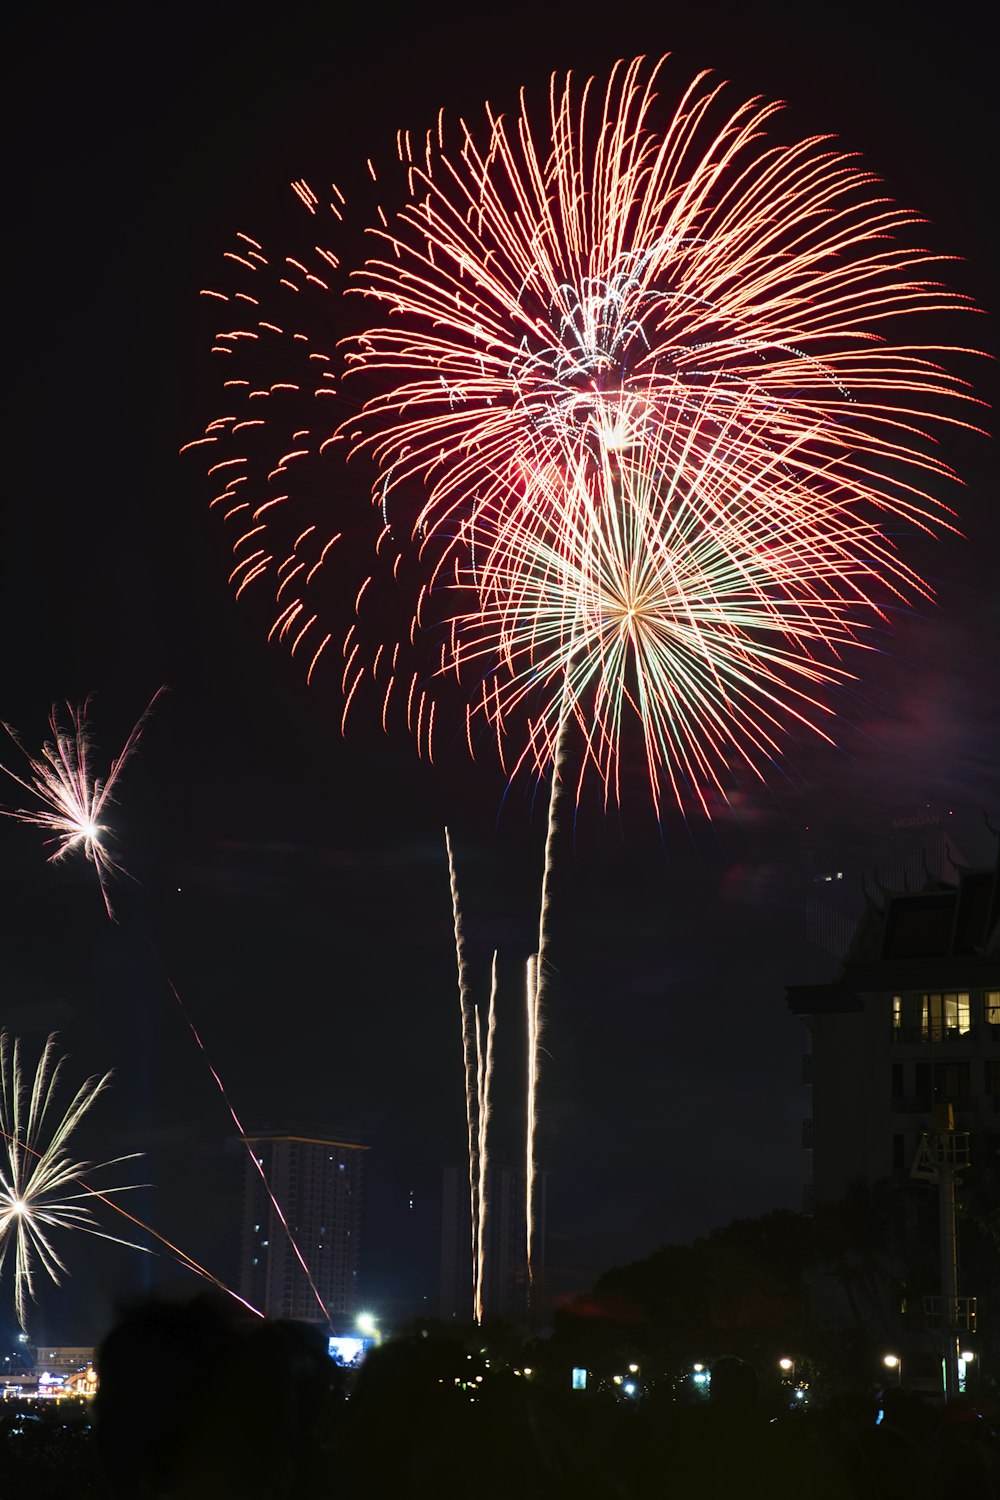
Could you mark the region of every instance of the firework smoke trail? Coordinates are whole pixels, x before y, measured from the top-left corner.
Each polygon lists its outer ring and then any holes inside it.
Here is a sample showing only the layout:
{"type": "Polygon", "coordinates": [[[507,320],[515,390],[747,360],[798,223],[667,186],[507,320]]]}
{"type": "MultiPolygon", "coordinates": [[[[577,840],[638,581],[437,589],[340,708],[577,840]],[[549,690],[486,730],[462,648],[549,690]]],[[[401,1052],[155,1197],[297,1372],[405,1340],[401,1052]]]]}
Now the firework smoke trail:
{"type": "Polygon", "coordinates": [[[478,1021],[474,1019],[473,1007],[470,998],[457,875],[449,829],[445,827],[445,837],[449,874],[459,991],[466,1107],[470,1198],[470,1220],[473,1296],[474,1307],[478,1310],[476,1270],[480,1208],[478,1191],[476,1102],[478,1091],[475,1055],[479,1037],[478,1021]]]}
{"type": "Polygon", "coordinates": [[[483,1046],[480,1012],[476,1006],[477,1104],[479,1177],[477,1200],[478,1210],[476,1228],[477,1233],[475,1315],[477,1323],[482,1323],[484,1312],[485,1233],[488,1208],[487,1187],[489,1123],[492,1111],[491,1090],[493,1067],[493,1048],[496,1020],[495,1010],[497,987],[497,952],[494,951],[491,968],[491,987],[487,1021],[485,1050],[483,1046]]]}
{"type": "Polygon", "coordinates": [[[262,1182],[270,1202],[276,1213],[301,1269],[325,1319],[329,1318],[329,1313],[285,1215],[267,1180],[262,1163],[256,1155],[222,1081],[210,1058],[199,1033],[190,1017],[178,991],[172,980],[164,973],[164,978],[201,1053],[237,1130],[250,1160],[262,1182]]]}
{"type": "Polygon", "coordinates": [[[53,1229],[75,1230],[141,1250],[146,1248],[102,1231],[84,1200],[133,1190],[142,1184],[105,1188],[100,1195],[81,1184],[82,1175],[137,1158],[137,1152],[97,1163],[72,1160],[67,1151],[68,1140],[108,1084],[112,1075],[92,1076],[83,1083],[43,1144],[46,1121],[62,1068],[63,1057],[54,1062],[56,1037],[50,1034],[42,1052],[29,1094],[22,1072],[20,1039],[14,1039],[12,1048],[7,1033],[0,1033],[0,1132],[3,1136],[6,1162],[0,1169],[0,1271],[13,1253],[16,1316],[22,1328],[26,1327],[28,1297],[35,1298],[35,1262],[58,1285],[67,1268],[46,1233],[53,1229]]]}
{"type": "Polygon", "coordinates": [[[87,719],[89,699],[76,709],[67,704],[69,728],[60,723],[57,707],[52,709],[49,720],[52,737],[35,756],[28,751],[16,731],[4,722],[4,729],[28,761],[28,776],[22,777],[0,762],[0,770],[42,804],[42,811],[27,809],[0,809],[0,814],[49,831],[56,846],[49,861],[58,861],[79,848],[94,865],[108,916],[114,919],[107,882],[114,872],[127,873],[111,857],[101,837],[108,832],[101,820],[122,770],[138,745],[146,720],[164,688],[159,688],[135,724],[118,756],[112,760],[107,776],[103,780],[93,774],[87,719]]]}

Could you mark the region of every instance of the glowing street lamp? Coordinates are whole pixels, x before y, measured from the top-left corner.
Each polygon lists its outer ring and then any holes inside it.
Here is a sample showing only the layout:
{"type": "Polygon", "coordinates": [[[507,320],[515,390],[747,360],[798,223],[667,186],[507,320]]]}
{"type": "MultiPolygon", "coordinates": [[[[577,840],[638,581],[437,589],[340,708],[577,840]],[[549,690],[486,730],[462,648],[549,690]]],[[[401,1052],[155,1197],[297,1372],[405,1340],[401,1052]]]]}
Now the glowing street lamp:
{"type": "Polygon", "coordinates": [[[794,1361],[788,1357],[783,1357],[779,1359],[778,1364],[780,1369],[787,1374],[793,1370],[794,1366],[794,1361]]]}
{"type": "Polygon", "coordinates": [[[374,1315],[368,1312],[360,1312],[356,1320],[356,1328],[363,1337],[374,1339],[377,1345],[381,1343],[382,1334],[374,1315]]]}

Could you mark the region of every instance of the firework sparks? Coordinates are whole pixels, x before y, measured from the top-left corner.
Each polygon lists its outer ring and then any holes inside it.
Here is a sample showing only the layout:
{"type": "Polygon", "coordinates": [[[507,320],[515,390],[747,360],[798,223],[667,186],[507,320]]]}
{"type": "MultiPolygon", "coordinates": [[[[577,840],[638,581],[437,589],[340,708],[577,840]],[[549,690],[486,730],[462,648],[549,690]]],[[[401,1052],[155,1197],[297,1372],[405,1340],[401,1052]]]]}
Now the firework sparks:
{"type": "Polygon", "coordinates": [[[108,830],[103,819],[121,773],[138,744],[148,715],[164,689],[160,688],[134,726],[118,756],[112,761],[106,777],[96,776],[92,764],[92,745],[87,722],[89,699],[76,709],[67,705],[67,724],[60,720],[57,708],[53,708],[49,720],[52,739],[44,743],[38,755],[31,755],[12,726],[2,726],[27,759],[28,773],[22,777],[0,762],[0,769],[41,804],[39,809],[0,809],[0,814],[48,831],[55,848],[49,859],[56,862],[79,849],[94,866],[108,915],[114,919],[108,884],[114,873],[126,873],[110,854],[105,840],[108,830]]]}
{"type": "Polygon", "coordinates": [[[191,1018],[178,990],[169,976],[164,973],[164,979],[176,1002],[183,1018],[238,1132],[249,1161],[260,1178],[268,1198],[276,1214],[295,1257],[324,1318],[329,1317],[329,1312],[288,1220],[268,1180],[261,1160],[254,1151],[253,1137],[249,1137],[201,1037],[191,1018]]]}
{"type": "Polygon", "coordinates": [[[448,863],[459,992],[467,1134],[470,1202],[470,1227],[473,1273],[473,1296],[475,1301],[475,1269],[477,1258],[478,1189],[477,1161],[477,1133],[475,1121],[476,1090],[475,1041],[472,1004],[470,998],[457,874],[449,829],[445,828],[445,840],[448,863]]]}
{"type": "MultiPolygon", "coordinates": [[[[512,116],[487,109],[484,129],[460,123],[458,151],[446,149],[443,129],[419,153],[400,143],[410,182],[409,198],[389,223],[372,231],[384,248],[355,277],[355,290],[390,312],[391,320],[360,335],[350,356],[355,369],[383,378],[383,387],[341,429],[352,444],[375,453],[382,487],[403,492],[414,479],[425,494],[414,523],[424,531],[467,529],[502,501],[513,469],[560,461],[567,445],[595,456],[628,446],[640,427],[669,430],[696,466],[701,440],[740,403],[751,419],[747,435],[732,434],[730,463],[749,476],[774,445],[796,438],[793,464],[806,480],[828,469],[832,444],[844,503],[864,503],[927,525],[942,514],[931,482],[949,471],[919,436],[962,385],[936,364],[937,347],[894,342],[887,333],[901,315],[960,307],[965,300],[928,279],[931,255],[902,243],[916,216],[891,203],[875,177],[820,137],[785,145],[766,141],[780,106],[754,99],[725,114],[719,86],[698,75],[661,131],[656,91],[662,67],[638,59],[614,67],[605,87],[552,76],[547,128],[535,130],[524,102],[512,116]]],[[[766,503],[767,479],[760,480],[756,498],[766,503]]]]}
{"type": "MultiPolygon", "coordinates": [[[[957,423],[966,385],[939,365],[946,348],[919,341],[920,317],[962,309],[968,301],[934,281],[936,257],[914,245],[915,215],[891,202],[877,178],[823,137],[783,144],[775,133],[780,106],[757,99],[727,107],[723,88],[699,74],[672,113],[660,98],[665,63],[619,62],[604,85],[553,76],[547,119],[487,109],[483,125],[461,123],[454,148],[443,123],[422,142],[400,133],[396,174],[376,175],[385,202],[371,231],[382,248],[349,277],[325,242],[343,219],[344,195],[293,183],[310,233],[291,255],[240,234],[227,254],[228,289],[205,293],[219,317],[212,346],[224,368],[225,408],[188,447],[206,457],[216,505],[235,529],[233,586],[271,586],[276,610],[271,633],[314,671],[333,639],[342,640],[344,714],[371,691],[385,726],[402,711],[422,753],[432,754],[435,714],[451,666],[459,673],[476,609],[493,605],[484,558],[510,595],[527,604],[539,577],[539,552],[574,554],[608,484],[608,466],[656,448],[658,469],[690,503],[730,507],[712,535],[725,548],[722,528],[769,536],[773,562],[803,572],[809,548],[864,538],[874,562],[853,600],[862,613],[883,583],[908,599],[923,586],[897,559],[885,528],[948,526],[943,486],[954,479],[933,441],[941,423],[957,423]],[[380,536],[338,503],[337,456],[349,450],[374,456],[380,536]],[[339,348],[323,336],[345,284],[375,309],[374,325],[339,348]],[[455,574],[471,592],[469,607],[442,620],[436,599],[455,574]],[[410,630],[393,640],[384,588],[410,601],[410,630]],[[349,591],[357,618],[339,625],[329,604],[349,591]],[[344,397],[343,360],[360,393],[360,412],[344,397]],[[330,586],[338,555],[349,576],[330,586]]],[[[658,764],[686,762],[683,781],[715,787],[728,735],[767,741],[773,704],[739,695],[740,712],[706,720],[710,769],[704,766],[686,680],[675,688],[676,727],[663,735],[643,722],[653,799],[659,807],[658,764]]],[[[478,710],[492,721],[502,761],[509,715],[487,692],[503,692],[502,673],[489,673],[478,710]]],[[[605,783],[615,784],[619,735],[597,727],[605,783]]],[[[556,725],[550,717],[524,760],[551,766],[556,725]]]]}
{"type": "Polygon", "coordinates": [[[589,770],[599,774],[607,798],[619,799],[622,744],[631,726],[644,746],[648,784],[658,809],[665,791],[682,807],[689,791],[709,814],[709,792],[725,797],[727,779],[738,762],[760,778],[791,727],[806,726],[823,737],[830,712],[818,689],[851,679],[843,658],[852,649],[867,647],[870,626],[884,624],[886,606],[923,586],[874,527],[841,508],[837,491],[804,494],[783,469],[783,452],[771,455],[771,504],[757,508],[720,455],[728,428],[699,467],[693,487],[671,461],[670,444],[651,435],[627,452],[607,456],[597,476],[587,463],[531,474],[498,529],[494,547],[440,594],[457,599],[450,637],[455,646],[440,670],[474,677],[480,691],[469,703],[470,731],[478,718],[500,733],[520,714],[528,729],[508,771],[527,765],[540,776],[552,765],[560,736],[576,735],[582,748],[575,796],[589,770]]]}
{"type": "Polygon", "coordinates": [[[134,1189],[138,1184],[104,1188],[98,1193],[83,1184],[82,1177],[135,1158],[135,1153],[98,1163],[73,1160],[66,1144],[108,1083],[112,1074],[87,1079],[51,1131],[47,1131],[48,1116],[64,1059],[56,1059],[55,1035],[48,1037],[29,1090],[22,1068],[20,1040],[0,1034],[0,1130],[3,1136],[4,1164],[0,1169],[0,1272],[10,1259],[13,1263],[15,1311],[22,1328],[26,1327],[28,1300],[35,1298],[36,1268],[58,1283],[67,1269],[50,1237],[51,1230],[76,1230],[138,1249],[147,1248],[101,1230],[88,1203],[134,1189]]]}
{"type": "Polygon", "coordinates": [[[556,737],[549,803],[539,915],[538,951],[529,959],[526,989],[527,1021],[527,1085],[525,1231],[526,1265],[529,1288],[533,1279],[534,1210],[536,1171],[537,1102],[544,991],[549,933],[548,923],[551,901],[550,887],[553,870],[558,806],[563,784],[563,763],[566,733],[570,720],[565,694],[556,737]]]}
{"type": "Polygon", "coordinates": [[[491,1092],[496,1021],[497,953],[492,956],[490,1004],[485,1017],[471,998],[465,950],[456,867],[450,833],[446,827],[445,837],[453,918],[459,990],[468,1149],[473,1312],[477,1323],[481,1323],[484,1315],[484,1278],[485,1274],[487,1203],[487,1177],[489,1161],[489,1125],[492,1108],[491,1092]]]}
{"type": "Polygon", "coordinates": [[[484,1029],[479,1007],[475,1007],[476,1060],[477,1066],[477,1142],[478,1170],[474,1312],[477,1323],[481,1324],[485,1313],[484,1284],[486,1257],[486,1230],[488,1211],[489,1126],[492,1109],[491,1089],[493,1070],[493,1048],[496,1023],[497,954],[494,950],[491,968],[491,988],[489,1005],[484,1029]]]}

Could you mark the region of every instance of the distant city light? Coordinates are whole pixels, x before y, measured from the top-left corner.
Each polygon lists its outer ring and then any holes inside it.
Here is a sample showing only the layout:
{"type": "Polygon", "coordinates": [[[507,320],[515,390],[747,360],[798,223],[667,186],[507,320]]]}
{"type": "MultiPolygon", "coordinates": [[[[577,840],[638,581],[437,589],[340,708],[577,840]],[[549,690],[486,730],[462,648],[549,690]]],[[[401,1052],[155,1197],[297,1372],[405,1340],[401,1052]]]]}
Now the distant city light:
{"type": "Polygon", "coordinates": [[[587,1370],[582,1367],[573,1367],[572,1372],[572,1390],[585,1390],[587,1385],[587,1370]]]}

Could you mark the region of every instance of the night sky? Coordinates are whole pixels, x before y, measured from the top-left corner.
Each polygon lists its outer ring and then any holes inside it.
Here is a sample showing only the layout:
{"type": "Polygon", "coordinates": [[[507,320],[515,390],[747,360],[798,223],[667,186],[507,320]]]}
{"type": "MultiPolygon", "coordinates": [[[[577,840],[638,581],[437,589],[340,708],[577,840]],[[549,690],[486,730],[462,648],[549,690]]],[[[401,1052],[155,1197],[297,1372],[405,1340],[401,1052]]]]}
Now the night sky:
{"type": "MultiPolygon", "coordinates": [[[[366,155],[390,152],[397,126],[425,129],[441,107],[475,116],[484,97],[513,106],[520,84],[538,90],[552,70],[604,71],[619,55],[677,53],[676,81],[708,65],[736,87],[790,101],[787,129],[836,133],[929,220],[926,241],[957,260],[950,282],[995,309],[989,46],[971,7],[851,3],[798,9],[758,5],[503,6],[481,20],[473,7],[275,6],[264,21],[240,5],[28,8],[16,39],[7,196],[15,263],[6,281],[7,366],[15,398],[6,440],[2,716],[37,745],[50,703],[93,695],[94,736],[110,755],[161,682],[169,686],[121,783],[114,851],[136,878],[117,887],[118,925],[107,922],[92,871],[79,861],[48,867],[37,830],[0,824],[2,1022],[36,1055],[51,1028],[71,1055],[68,1080],[113,1067],[116,1082],[77,1139],[89,1158],[141,1150],[135,1211],[226,1280],[237,1277],[241,1159],[226,1112],[164,980],[173,977],[245,1124],[355,1128],[369,1145],[363,1273],[370,1301],[435,1299],[440,1166],[462,1160],[465,1120],[443,824],[455,837],[472,963],[486,993],[490,950],[501,951],[496,1149],[520,1151],[523,963],[535,942],[546,797],[506,783],[489,758],[471,767],[457,749],[428,769],[407,742],[356,719],[343,739],[333,682],[307,690],[302,669],[266,640],[266,603],[231,599],[228,541],[208,508],[200,472],[177,457],[216,409],[199,287],[213,284],[232,232],[299,222],[289,180],[345,178],[366,155]]],[[[638,785],[607,819],[587,802],[558,852],[540,1153],[549,1177],[549,1259],[567,1285],[733,1218],[801,1204],[802,1025],[785,1013],[784,985],[828,974],[831,961],[807,945],[803,911],[813,873],[888,861],[892,816],[931,803],[969,861],[989,857],[980,810],[1000,811],[996,649],[998,533],[990,442],[956,434],[945,451],[967,481],[957,537],[907,550],[939,598],[899,621],[857,691],[841,700],[838,750],[803,737],[766,787],[733,784],[730,810],[710,827],[669,814],[658,828],[638,785]]],[[[177,1275],[172,1263],[78,1238],[59,1242],[73,1274],[58,1293],[44,1288],[32,1332],[43,1340],[98,1338],[121,1297],[177,1275]]],[[[988,319],[966,320],[958,335],[995,347],[988,319]]],[[[959,366],[992,401],[994,370],[959,366]]],[[[4,1286],[0,1338],[13,1318],[4,1286]]]]}

